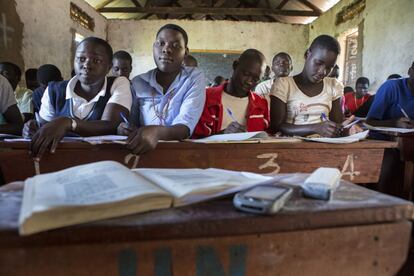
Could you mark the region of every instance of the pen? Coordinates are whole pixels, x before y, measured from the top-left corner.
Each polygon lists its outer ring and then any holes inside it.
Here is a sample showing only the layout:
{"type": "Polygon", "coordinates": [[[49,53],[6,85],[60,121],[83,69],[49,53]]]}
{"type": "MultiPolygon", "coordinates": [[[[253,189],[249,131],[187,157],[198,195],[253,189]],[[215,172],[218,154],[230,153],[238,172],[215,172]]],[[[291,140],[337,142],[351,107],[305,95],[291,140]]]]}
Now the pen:
{"type": "Polygon", "coordinates": [[[120,112],[120,115],[123,121],[127,124],[129,124],[129,122],[124,113],[122,112],[120,112]]]}
{"type": "Polygon", "coordinates": [[[404,116],[405,117],[410,120],[411,120],[411,119],[399,103],[398,106],[403,114],[404,116]]]}
{"type": "Polygon", "coordinates": [[[356,124],[362,120],[359,119],[357,119],[352,122],[344,126],[343,129],[349,128],[350,127],[356,124]]]}
{"type": "Polygon", "coordinates": [[[234,116],[232,112],[229,108],[226,108],[226,110],[228,114],[234,122],[238,123],[239,124],[240,124],[234,116]]]}
{"type": "Polygon", "coordinates": [[[328,121],[328,119],[325,113],[321,113],[321,117],[320,115],[321,121],[328,121]]]}

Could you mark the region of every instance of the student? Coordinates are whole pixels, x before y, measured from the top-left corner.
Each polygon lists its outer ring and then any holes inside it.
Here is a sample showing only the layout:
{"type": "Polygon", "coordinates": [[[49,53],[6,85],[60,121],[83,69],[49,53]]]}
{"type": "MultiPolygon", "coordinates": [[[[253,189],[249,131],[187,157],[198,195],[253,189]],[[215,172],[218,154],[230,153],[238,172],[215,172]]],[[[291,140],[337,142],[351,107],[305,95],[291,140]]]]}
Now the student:
{"type": "Polygon", "coordinates": [[[44,92],[47,87],[49,82],[54,81],[62,81],[63,79],[60,70],[54,65],[50,64],[47,64],[40,66],[37,71],[37,82],[41,85],[33,91],[33,95],[32,100],[34,111],[35,113],[40,111],[41,104],[41,100],[43,96],[44,92]]]}
{"type": "Polygon", "coordinates": [[[270,79],[271,70],[270,66],[266,66],[264,74],[261,80],[259,81],[262,82],[263,82],[270,79]]]}
{"type": "Polygon", "coordinates": [[[328,77],[338,79],[339,77],[339,66],[337,65],[335,65],[331,72],[328,76],[328,77]]]}
{"type": "MultiPolygon", "coordinates": [[[[79,43],[75,53],[74,66],[76,76],[68,81],[50,82],[42,98],[41,108],[39,113],[41,126],[33,136],[31,144],[32,155],[39,158],[48,147],[54,152],[59,141],[67,134],[72,133],[84,136],[115,134],[117,127],[121,121],[121,112],[128,116],[131,105],[131,94],[129,81],[124,77],[106,77],[112,66],[112,50],[110,45],[102,39],[94,37],[88,37],[79,43]]],[[[32,121],[26,123],[24,133],[26,137],[36,131],[36,122],[32,121]]]]}
{"type": "Polygon", "coordinates": [[[184,66],[193,67],[198,67],[198,63],[196,59],[192,55],[188,55],[186,56],[185,57],[183,63],[184,66]]]}
{"type": "Polygon", "coordinates": [[[13,91],[12,87],[7,79],[0,74],[0,134],[6,134],[21,135],[23,123],[22,116],[17,106],[16,100],[13,91]]]}
{"type": "Polygon", "coordinates": [[[194,132],[194,137],[202,137],[220,133],[229,133],[249,131],[259,131],[266,130],[269,125],[269,118],[268,105],[266,100],[260,96],[252,92],[252,90],[263,74],[265,67],[265,59],[263,54],[255,49],[248,49],[242,53],[238,61],[234,65],[234,70],[230,81],[220,86],[207,89],[206,94],[207,97],[203,112],[197,125],[194,132]]]}
{"type": "Polygon", "coordinates": [[[226,79],[224,77],[220,76],[216,76],[214,79],[212,85],[211,83],[211,87],[216,87],[221,85],[225,83],[226,79]]]}
{"type": "MultiPolygon", "coordinates": [[[[349,116],[355,114],[371,97],[370,93],[368,95],[369,87],[370,83],[368,78],[364,77],[359,77],[356,81],[355,89],[355,93],[348,93],[344,95],[344,107],[345,115],[349,116]]],[[[366,106],[365,109],[369,110],[369,105],[368,108],[366,106]]],[[[361,116],[366,117],[366,113],[365,116],[361,116]]]]}
{"type": "Polygon", "coordinates": [[[112,75],[117,77],[122,76],[126,77],[128,80],[132,69],[132,58],[130,54],[128,52],[121,50],[122,51],[118,51],[113,54],[112,67],[112,75]]]}
{"type": "Polygon", "coordinates": [[[24,117],[24,123],[32,118],[33,118],[32,93],[31,89],[19,86],[18,83],[20,82],[22,73],[20,68],[16,64],[9,62],[0,62],[0,74],[4,76],[10,83],[14,92],[19,110],[24,117]]]}
{"type": "Polygon", "coordinates": [[[378,90],[374,100],[367,116],[367,123],[376,126],[408,128],[414,128],[414,61],[408,71],[409,78],[403,78],[387,80],[378,90]]]}
{"type": "Polygon", "coordinates": [[[133,118],[138,118],[141,127],[137,129],[126,123],[122,123],[118,128],[118,133],[129,135],[126,146],[135,154],[142,154],[155,148],[159,140],[181,140],[187,138],[191,135],[203,109],[205,98],[204,88],[205,80],[203,73],[195,67],[186,67],[182,65],[185,57],[188,53],[188,35],[180,26],[173,24],[167,24],[160,28],[156,35],[156,39],[153,45],[153,55],[157,68],[135,77],[132,81],[132,86],[136,99],[131,112],[133,118]]]}
{"type": "Polygon", "coordinates": [[[274,74],[274,77],[257,85],[255,89],[255,93],[256,93],[267,99],[270,105],[270,101],[269,94],[272,86],[275,81],[276,80],[281,77],[287,77],[293,69],[292,62],[290,55],[284,52],[279,52],[273,57],[272,64],[272,70],[274,74]]]}
{"type": "Polygon", "coordinates": [[[341,132],[341,125],[343,118],[340,102],[341,97],[343,93],[343,85],[335,79],[327,77],[336,63],[337,57],[340,52],[340,45],[336,39],[327,35],[321,35],[314,39],[309,48],[305,54],[305,64],[301,73],[292,77],[279,78],[273,85],[271,91],[271,129],[275,132],[280,131],[287,135],[297,135],[304,136],[317,134],[321,136],[330,137],[340,136],[341,132]]]}
{"type": "Polygon", "coordinates": [[[30,68],[25,71],[25,75],[26,87],[33,91],[40,86],[37,80],[37,73],[38,69],[34,68],[30,68]]]}

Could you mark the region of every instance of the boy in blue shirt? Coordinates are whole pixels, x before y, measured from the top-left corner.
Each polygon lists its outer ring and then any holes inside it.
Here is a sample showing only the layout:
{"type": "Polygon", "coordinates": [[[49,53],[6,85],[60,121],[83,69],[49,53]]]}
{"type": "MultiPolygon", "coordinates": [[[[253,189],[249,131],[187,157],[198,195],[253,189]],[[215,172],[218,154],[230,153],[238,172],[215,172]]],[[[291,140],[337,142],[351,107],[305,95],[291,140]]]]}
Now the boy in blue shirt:
{"type": "Polygon", "coordinates": [[[182,65],[184,59],[188,54],[188,37],[185,31],[179,26],[172,24],[167,24],[158,30],[153,47],[153,55],[157,68],[135,77],[132,81],[132,86],[136,99],[131,110],[131,120],[139,120],[140,129],[133,127],[134,124],[121,123],[118,129],[118,134],[129,135],[126,146],[135,154],[142,154],[155,148],[159,140],[180,140],[190,137],[202,113],[205,101],[205,79],[203,73],[195,67],[186,67],[182,65]]]}
{"type": "Polygon", "coordinates": [[[408,128],[414,128],[414,61],[408,71],[409,78],[389,79],[378,89],[374,100],[367,116],[367,123],[376,126],[408,128]]]}

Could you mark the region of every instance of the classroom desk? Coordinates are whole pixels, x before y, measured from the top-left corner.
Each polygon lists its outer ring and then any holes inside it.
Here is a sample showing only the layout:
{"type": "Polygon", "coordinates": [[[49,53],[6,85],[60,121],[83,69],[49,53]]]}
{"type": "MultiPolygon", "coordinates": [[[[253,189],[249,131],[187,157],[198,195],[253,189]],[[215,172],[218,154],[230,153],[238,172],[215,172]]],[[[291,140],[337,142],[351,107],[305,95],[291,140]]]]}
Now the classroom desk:
{"type": "Polygon", "coordinates": [[[23,192],[0,192],[0,208],[2,215],[0,222],[0,275],[177,275],[199,275],[349,275],[396,275],[407,257],[413,217],[413,203],[386,195],[343,181],[330,202],[307,199],[300,196],[300,191],[296,188],[294,195],[281,212],[273,216],[257,216],[236,211],[229,198],[178,208],[151,212],[114,219],[68,227],[23,237],[17,234],[17,221],[23,192]]]}
{"type": "Polygon", "coordinates": [[[397,136],[398,148],[400,151],[400,155],[401,159],[404,163],[404,175],[403,198],[409,199],[413,199],[414,179],[414,134],[413,133],[409,134],[405,134],[397,136]]]}
{"type": "MultiPolygon", "coordinates": [[[[329,167],[336,167],[342,171],[345,178],[355,183],[373,183],[378,182],[384,149],[398,146],[396,142],[366,140],[361,142],[349,144],[331,144],[311,142],[281,143],[257,143],[201,144],[186,142],[169,142],[159,143],[155,150],[140,157],[136,166],[140,167],[179,168],[203,168],[214,167],[235,170],[241,170],[265,174],[288,173],[302,172],[308,173],[322,166],[329,167]]],[[[130,153],[123,145],[114,144],[91,145],[84,142],[65,142],[60,144],[55,154],[46,153],[40,163],[40,172],[45,173],[60,170],[72,166],[102,160],[116,160],[133,168],[135,160],[124,160],[130,153]]],[[[0,167],[5,183],[25,179],[35,174],[34,164],[27,151],[28,144],[23,142],[0,142],[0,167]]]]}

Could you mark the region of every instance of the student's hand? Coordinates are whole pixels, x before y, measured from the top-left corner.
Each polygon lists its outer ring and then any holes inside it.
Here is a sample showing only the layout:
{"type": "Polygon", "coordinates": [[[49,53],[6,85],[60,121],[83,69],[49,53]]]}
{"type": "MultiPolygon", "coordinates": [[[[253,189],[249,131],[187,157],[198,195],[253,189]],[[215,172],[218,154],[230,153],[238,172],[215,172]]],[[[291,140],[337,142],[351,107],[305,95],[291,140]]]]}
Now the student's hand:
{"type": "Polygon", "coordinates": [[[130,133],[126,142],[127,143],[126,147],[131,150],[133,154],[137,154],[138,155],[143,154],[152,150],[156,148],[159,138],[158,126],[144,126],[146,127],[141,127],[137,129],[130,133]]]}
{"type": "Polygon", "coordinates": [[[322,136],[323,137],[336,137],[340,136],[341,132],[341,127],[336,123],[328,120],[314,125],[314,132],[322,136]]]}
{"type": "MultiPolygon", "coordinates": [[[[363,129],[359,126],[356,124],[352,126],[347,128],[343,128],[342,131],[342,136],[347,136],[355,134],[363,131],[363,129]]],[[[353,122],[354,120],[355,122],[355,117],[356,116],[352,115],[350,117],[345,120],[342,124],[342,127],[344,127],[353,122]]]]}
{"type": "Polygon", "coordinates": [[[223,130],[223,133],[227,134],[231,133],[235,133],[246,132],[246,128],[238,123],[233,121],[233,122],[228,125],[226,129],[223,130]]]}
{"type": "Polygon", "coordinates": [[[64,137],[66,133],[70,131],[71,127],[71,119],[64,117],[60,117],[52,121],[47,123],[40,128],[33,137],[31,143],[30,147],[32,156],[40,159],[44,152],[49,148],[51,153],[54,153],[60,140],[64,137]]]}
{"type": "Polygon", "coordinates": [[[123,123],[120,123],[117,129],[117,134],[120,135],[128,136],[138,128],[133,125],[122,122],[123,123]]]}
{"type": "Polygon", "coordinates": [[[23,138],[29,138],[33,137],[33,136],[39,128],[37,123],[36,120],[29,120],[29,121],[25,123],[23,129],[22,134],[23,138]]]}
{"type": "Polygon", "coordinates": [[[402,118],[397,119],[395,125],[398,128],[414,128],[414,121],[404,117],[400,117],[402,118]]]}

